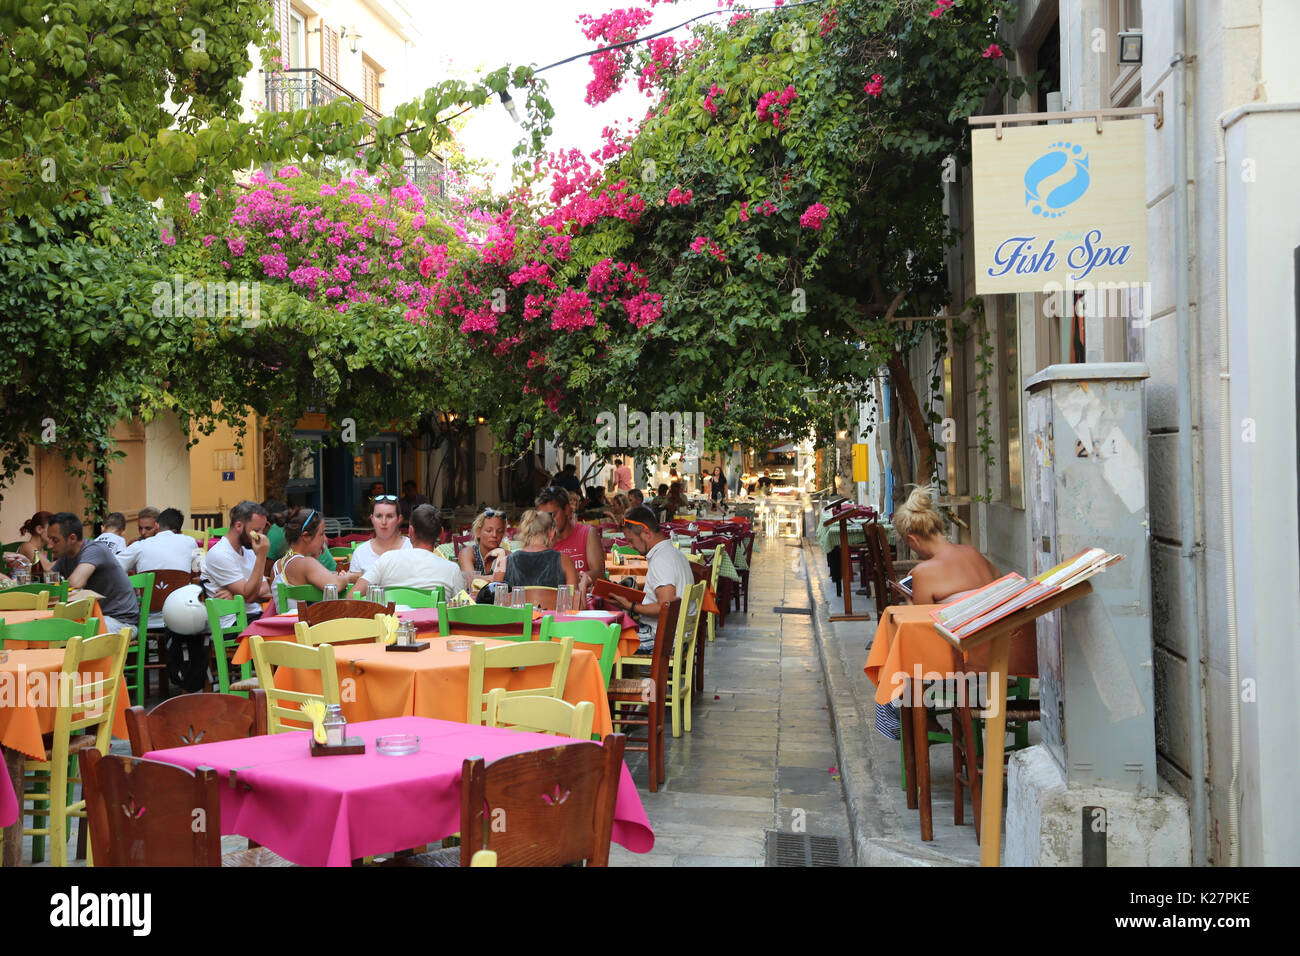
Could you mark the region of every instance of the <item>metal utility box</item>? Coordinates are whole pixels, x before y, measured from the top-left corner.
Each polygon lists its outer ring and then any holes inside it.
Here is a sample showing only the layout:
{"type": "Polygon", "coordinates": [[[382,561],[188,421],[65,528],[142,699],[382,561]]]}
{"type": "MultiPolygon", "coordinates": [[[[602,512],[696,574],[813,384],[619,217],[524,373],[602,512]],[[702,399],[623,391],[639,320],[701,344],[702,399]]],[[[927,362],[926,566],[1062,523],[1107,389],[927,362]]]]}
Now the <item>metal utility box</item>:
{"type": "Polygon", "coordinates": [[[1027,381],[1027,438],[1030,455],[1028,487],[1034,574],[1042,573],[1089,546],[1124,555],[1124,559],[1090,580],[1095,592],[1037,620],[1037,633],[1043,744],[1059,764],[1068,783],[1153,793],[1157,790],[1150,593],[1148,496],[1144,383],[1150,371],[1139,362],[1050,365],[1027,381]]]}

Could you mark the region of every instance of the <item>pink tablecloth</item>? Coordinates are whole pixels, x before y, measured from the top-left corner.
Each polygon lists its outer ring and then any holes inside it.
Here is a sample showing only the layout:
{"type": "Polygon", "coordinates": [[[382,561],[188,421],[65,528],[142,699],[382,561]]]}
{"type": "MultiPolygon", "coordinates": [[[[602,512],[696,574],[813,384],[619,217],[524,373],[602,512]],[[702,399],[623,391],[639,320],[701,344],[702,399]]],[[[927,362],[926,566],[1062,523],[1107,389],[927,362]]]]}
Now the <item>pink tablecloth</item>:
{"type": "MultiPolygon", "coordinates": [[[[306,732],[294,732],[155,751],[144,756],[194,770],[199,766],[213,767],[221,775],[221,832],[254,840],[294,863],[309,866],[347,866],[355,859],[441,841],[460,830],[460,783],[464,758],[482,755],[487,761],[564,742],[555,737],[416,717],[405,717],[350,724],[347,735],[364,738],[368,751],[363,755],[311,758],[306,732]],[[401,757],[381,756],[373,750],[376,735],[411,732],[421,737],[419,753],[401,757]]],[[[649,852],[655,839],[627,766],[622,767],[612,839],[633,852],[649,852]]]]}

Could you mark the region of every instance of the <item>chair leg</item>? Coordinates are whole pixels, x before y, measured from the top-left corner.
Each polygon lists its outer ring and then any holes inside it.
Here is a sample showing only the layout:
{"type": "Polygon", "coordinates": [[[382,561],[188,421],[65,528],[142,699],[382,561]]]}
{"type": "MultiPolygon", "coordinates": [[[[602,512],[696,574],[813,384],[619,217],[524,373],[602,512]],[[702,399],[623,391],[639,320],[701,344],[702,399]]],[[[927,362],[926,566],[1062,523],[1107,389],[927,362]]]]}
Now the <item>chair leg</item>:
{"type": "MultiPolygon", "coordinates": [[[[691,712],[694,697],[693,676],[693,667],[683,675],[683,690],[680,696],[683,703],[682,709],[684,730],[689,733],[692,729],[692,717],[691,712]]],[[[693,645],[692,649],[695,655],[699,653],[699,649],[693,645]]]]}
{"type": "Polygon", "coordinates": [[[964,741],[966,776],[971,799],[977,845],[980,839],[982,790],[979,765],[977,733],[972,715],[971,709],[968,705],[959,709],[954,719],[959,720],[964,741]]]}
{"type": "Polygon", "coordinates": [[[56,867],[66,867],[68,862],[67,856],[68,844],[67,821],[67,764],[56,760],[52,764],[50,786],[49,825],[50,833],[50,865],[56,867]]]}
{"type": "Polygon", "coordinates": [[[951,752],[953,767],[954,814],[954,826],[963,826],[964,801],[962,779],[962,755],[965,748],[964,735],[958,713],[954,711],[952,718],[951,752]]]}

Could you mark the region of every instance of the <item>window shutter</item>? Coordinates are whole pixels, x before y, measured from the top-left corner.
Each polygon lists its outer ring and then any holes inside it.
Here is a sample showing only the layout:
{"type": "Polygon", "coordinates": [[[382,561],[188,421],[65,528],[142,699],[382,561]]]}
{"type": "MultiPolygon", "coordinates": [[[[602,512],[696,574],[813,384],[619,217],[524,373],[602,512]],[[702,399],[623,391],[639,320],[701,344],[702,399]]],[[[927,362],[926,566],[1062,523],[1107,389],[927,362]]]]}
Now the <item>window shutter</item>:
{"type": "Polygon", "coordinates": [[[379,99],[378,82],[376,70],[368,64],[363,63],[363,96],[367,104],[377,111],[379,110],[379,99]]]}
{"type": "Polygon", "coordinates": [[[322,71],[327,77],[336,81],[339,79],[339,37],[337,32],[322,22],[321,27],[321,57],[322,71]]]}
{"type": "Polygon", "coordinates": [[[278,54],[284,68],[289,66],[291,57],[290,48],[289,25],[290,0],[272,0],[273,8],[273,25],[279,35],[279,49],[278,54]]]}

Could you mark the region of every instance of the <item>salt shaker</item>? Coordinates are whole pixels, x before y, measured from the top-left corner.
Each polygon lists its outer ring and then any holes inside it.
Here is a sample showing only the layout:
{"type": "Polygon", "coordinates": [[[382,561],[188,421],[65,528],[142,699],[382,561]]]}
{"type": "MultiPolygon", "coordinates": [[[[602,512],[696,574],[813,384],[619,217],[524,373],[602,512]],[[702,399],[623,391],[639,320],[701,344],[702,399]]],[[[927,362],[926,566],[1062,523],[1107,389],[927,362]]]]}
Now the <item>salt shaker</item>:
{"type": "Polygon", "coordinates": [[[326,746],[343,746],[346,738],[346,722],[339,704],[329,704],[326,709],[326,714],[323,724],[326,734],[326,746]]]}

